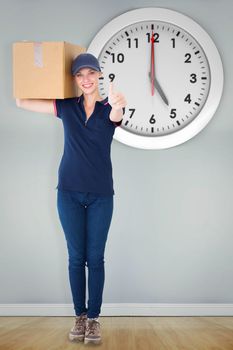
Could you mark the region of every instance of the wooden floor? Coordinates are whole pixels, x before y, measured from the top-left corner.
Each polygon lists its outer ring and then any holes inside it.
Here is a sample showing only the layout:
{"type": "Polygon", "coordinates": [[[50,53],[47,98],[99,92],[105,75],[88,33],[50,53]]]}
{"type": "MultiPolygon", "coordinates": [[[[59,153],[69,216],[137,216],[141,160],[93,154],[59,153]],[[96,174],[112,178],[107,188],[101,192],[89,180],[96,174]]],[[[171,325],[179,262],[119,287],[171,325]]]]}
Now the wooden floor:
{"type": "Polygon", "coordinates": [[[109,317],[99,316],[101,327],[102,341],[102,345],[84,345],[83,342],[79,343],[73,343],[68,340],[67,335],[74,322],[74,317],[0,317],[0,350],[65,350],[91,348],[95,347],[99,349],[108,350],[161,350],[165,349],[178,350],[233,350],[233,317],[129,317],[109,317]]]}

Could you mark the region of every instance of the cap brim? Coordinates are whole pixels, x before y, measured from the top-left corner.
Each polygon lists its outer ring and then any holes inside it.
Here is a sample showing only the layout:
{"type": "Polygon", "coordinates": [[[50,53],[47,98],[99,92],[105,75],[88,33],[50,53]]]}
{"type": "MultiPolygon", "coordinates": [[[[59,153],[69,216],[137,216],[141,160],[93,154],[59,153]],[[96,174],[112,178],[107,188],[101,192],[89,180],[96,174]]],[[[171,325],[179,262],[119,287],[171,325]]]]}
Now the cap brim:
{"type": "Polygon", "coordinates": [[[80,69],[85,68],[89,68],[93,69],[97,71],[101,71],[100,72],[102,71],[93,66],[89,65],[84,65],[82,66],[81,66],[77,69],[79,70],[77,70],[72,74],[74,75],[79,72],[80,69]]]}

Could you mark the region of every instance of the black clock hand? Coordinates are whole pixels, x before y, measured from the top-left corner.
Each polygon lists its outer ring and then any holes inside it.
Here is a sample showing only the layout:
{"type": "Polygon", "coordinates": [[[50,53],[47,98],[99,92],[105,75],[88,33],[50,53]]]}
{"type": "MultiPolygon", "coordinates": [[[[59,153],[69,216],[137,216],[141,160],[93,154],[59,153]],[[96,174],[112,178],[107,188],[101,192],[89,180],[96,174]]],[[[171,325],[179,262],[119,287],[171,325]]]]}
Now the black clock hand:
{"type": "MultiPolygon", "coordinates": [[[[169,105],[168,101],[159,83],[158,84],[158,80],[154,77],[154,85],[157,90],[159,93],[161,97],[165,103],[165,104],[169,105]]],[[[151,74],[149,71],[149,77],[151,80],[151,74]]]]}
{"type": "Polygon", "coordinates": [[[154,94],[154,82],[153,82],[155,75],[155,71],[154,54],[154,36],[153,31],[152,29],[151,40],[151,62],[150,60],[151,65],[150,70],[150,77],[151,93],[153,97],[154,94]]]}

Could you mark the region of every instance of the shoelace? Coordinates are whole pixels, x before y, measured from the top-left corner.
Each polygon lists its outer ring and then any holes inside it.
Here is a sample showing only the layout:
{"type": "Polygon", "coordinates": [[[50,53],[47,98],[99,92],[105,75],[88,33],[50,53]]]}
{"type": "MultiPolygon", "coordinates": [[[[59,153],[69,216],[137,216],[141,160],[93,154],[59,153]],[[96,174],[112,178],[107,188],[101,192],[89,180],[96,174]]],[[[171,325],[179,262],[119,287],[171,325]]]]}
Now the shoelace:
{"type": "Polygon", "coordinates": [[[93,335],[98,328],[99,324],[99,322],[97,320],[91,320],[87,322],[87,330],[90,334],[92,333],[93,335]]]}
{"type": "Polygon", "coordinates": [[[76,316],[75,323],[75,324],[74,328],[78,330],[83,329],[86,319],[86,315],[84,314],[85,315],[76,316]]]}

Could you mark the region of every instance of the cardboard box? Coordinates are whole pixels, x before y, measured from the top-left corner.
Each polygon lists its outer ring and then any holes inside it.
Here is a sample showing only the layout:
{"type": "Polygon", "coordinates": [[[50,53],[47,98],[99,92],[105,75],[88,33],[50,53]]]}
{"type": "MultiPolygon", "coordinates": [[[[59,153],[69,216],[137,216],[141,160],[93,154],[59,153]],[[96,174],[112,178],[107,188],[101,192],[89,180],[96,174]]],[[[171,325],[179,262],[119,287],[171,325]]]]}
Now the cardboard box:
{"type": "Polygon", "coordinates": [[[65,98],[79,96],[81,93],[74,82],[74,79],[71,73],[71,64],[74,58],[83,52],[86,52],[86,48],[63,41],[64,42],[43,42],[21,41],[13,43],[13,94],[15,98],[37,98],[46,99],[65,98]]]}

